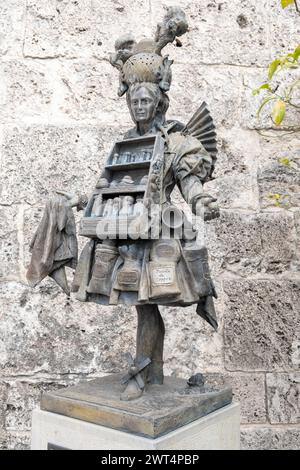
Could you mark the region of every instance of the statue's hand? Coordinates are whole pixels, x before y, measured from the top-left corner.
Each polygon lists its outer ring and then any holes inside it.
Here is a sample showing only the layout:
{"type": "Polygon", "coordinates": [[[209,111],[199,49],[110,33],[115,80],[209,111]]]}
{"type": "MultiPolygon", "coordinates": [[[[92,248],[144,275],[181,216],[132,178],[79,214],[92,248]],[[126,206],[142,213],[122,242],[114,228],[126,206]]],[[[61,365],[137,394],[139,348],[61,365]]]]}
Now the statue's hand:
{"type": "Polygon", "coordinates": [[[220,211],[218,206],[216,203],[217,199],[211,196],[207,195],[207,196],[201,198],[197,201],[196,206],[196,214],[202,216],[205,222],[206,221],[207,221],[220,217],[220,211]]]}
{"type": "Polygon", "coordinates": [[[56,193],[66,197],[71,207],[76,207],[78,206],[80,201],[79,200],[79,195],[74,194],[76,193],[71,193],[59,190],[57,190],[56,193]]]}
{"type": "Polygon", "coordinates": [[[78,211],[83,210],[86,206],[88,202],[88,197],[84,194],[79,194],[71,193],[59,190],[57,190],[56,193],[66,197],[68,202],[71,207],[76,207],[78,211]]]}

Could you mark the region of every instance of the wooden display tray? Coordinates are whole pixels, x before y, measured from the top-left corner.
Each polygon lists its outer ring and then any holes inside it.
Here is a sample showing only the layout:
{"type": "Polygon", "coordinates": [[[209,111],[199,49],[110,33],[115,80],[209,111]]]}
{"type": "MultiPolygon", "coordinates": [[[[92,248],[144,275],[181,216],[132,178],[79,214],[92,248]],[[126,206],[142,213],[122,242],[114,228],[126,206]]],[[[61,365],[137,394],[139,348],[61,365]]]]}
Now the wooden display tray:
{"type": "Polygon", "coordinates": [[[152,160],[148,160],[146,161],[136,162],[132,162],[124,163],[120,164],[106,165],[105,168],[112,171],[126,170],[130,170],[142,168],[146,168],[150,167],[151,161],[152,160]]]}
{"type": "Polygon", "coordinates": [[[110,194],[121,194],[140,193],[144,193],[146,189],[146,185],[137,185],[131,184],[133,185],[121,186],[117,185],[108,187],[109,188],[99,188],[97,194],[109,195],[110,194]]]}
{"type": "MultiPolygon", "coordinates": [[[[140,216],[129,216],[125,218],[119,217],[110,218],[106,217],[84,217],[81,219],[80,226],[79,235],[91,238],[97,238],[104,239],[101,235],[100,230],[97,234],[97,226],[100,222],[103,225],[107,223],[112,225],[112,227],[118,229],[115,231],[106,231],[105,233],[109,236],[126,236],[128,233],[128,227],[134,220],[138,220],[140,216]]],[[[137,233],[134,234],[138,235],[137,233]]]]}

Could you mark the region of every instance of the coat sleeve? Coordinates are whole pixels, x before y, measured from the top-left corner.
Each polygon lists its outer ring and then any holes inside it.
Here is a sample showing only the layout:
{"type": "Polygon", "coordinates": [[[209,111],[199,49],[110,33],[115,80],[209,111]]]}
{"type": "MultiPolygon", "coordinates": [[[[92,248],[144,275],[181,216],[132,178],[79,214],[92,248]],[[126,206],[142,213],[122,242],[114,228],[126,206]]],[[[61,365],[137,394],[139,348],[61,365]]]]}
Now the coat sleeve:
{"type": "Polygon", "coordinates": [[[211,174],[213,162],[211,157],[204,148],[199,147],[198,151],[193,150],[193,153],[179,153],[177,158],[175,159],[173,169],[176,181],[177,184],[186,202],[192,205],[193,213],[195,210],[195,204],[197,200],[204,196],[203,189],[203,185],[209,178],[211,174]]]}

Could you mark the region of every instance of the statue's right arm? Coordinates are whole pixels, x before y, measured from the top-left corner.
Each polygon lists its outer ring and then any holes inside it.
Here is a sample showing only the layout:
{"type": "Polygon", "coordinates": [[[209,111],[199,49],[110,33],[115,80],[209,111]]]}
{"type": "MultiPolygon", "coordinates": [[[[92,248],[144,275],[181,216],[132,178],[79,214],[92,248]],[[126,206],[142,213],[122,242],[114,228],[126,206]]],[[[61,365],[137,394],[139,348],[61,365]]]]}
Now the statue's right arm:
{"type": "Polygon", "coordinates": [[[87,205],[88,199],[86,195],[84,194],[75,193],[71,193],[59,190],[56,191],[56,193],[66,197],[71,207],[76,207],[78,212],[79,211],[85,209],[86,205],[87,205]]]}

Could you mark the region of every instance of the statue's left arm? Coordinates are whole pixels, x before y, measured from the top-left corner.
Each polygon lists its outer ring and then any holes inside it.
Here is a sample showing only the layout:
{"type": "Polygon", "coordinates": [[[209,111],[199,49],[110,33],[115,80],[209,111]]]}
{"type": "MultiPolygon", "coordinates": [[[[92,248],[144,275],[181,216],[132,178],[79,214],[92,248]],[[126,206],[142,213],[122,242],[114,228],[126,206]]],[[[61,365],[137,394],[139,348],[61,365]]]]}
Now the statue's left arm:
{"type": "Polygon", "coordinates": [[[174,171],[177,184],[185,200],[191,207],[193,213],[197,215],[203,214],[204,220],[210,220],[219,216],[219,210],[216,204],[216,199],[204,191],[203,187],[204,183],[208,180],[212,170],[212,160],[210,155],[205,150],[200,148],[196,152],[180,155],[176,160],[174,171]]]}

